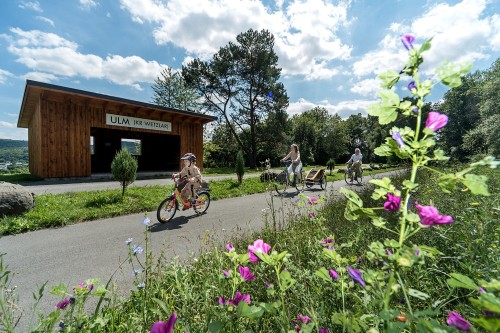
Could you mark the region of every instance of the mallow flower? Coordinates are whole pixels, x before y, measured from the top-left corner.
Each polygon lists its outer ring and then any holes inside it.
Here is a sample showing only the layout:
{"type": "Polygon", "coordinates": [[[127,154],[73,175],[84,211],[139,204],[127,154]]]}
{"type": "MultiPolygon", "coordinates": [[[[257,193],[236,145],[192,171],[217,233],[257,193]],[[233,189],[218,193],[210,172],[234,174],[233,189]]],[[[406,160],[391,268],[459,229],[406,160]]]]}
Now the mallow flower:
{"type": "Polygon", "coordinates": [[[401,147],[405,144],[403,139],[399,131],[394,131],[392,134],[392,138],[395,140],[399,147],[401,147]]]}
{"type": "Polygon", "coordinates": [[[226,243],[226,247],[227,251],[228,251],[230,252],[235,250],[233,245],[232,243],[228,243],[227,245],[226,243]]]}
{"type": "Polygon", "coordinates": [[[352,268],[348,266],[347,269],[347,270],[353,281],[357,282],[364,287],[366,284],[364,280],[362,278],[362,272],[358,270],[352,268]]]}
{"type": "Polygon", "coordinates": [[[412,35],[408,34],[404,34],[401,36],[401,40],[404,46],[407,50],[409,50],[413,48],[413,43],[415,39],[416,38],[412,35]]]}
{"type": "Polygon", "coordinates": [[[253,280],[255,279],[255,275],[253,275],[248,267],[244,267],[240,265],[238,268],[241,276],[245,281],[253,280]]]}
{"type": "Polygon", "coordinates": [[[439,215],[438,211],[435,207],[431,206],[422,206],[418,204],[418,201],[416,201],[415,204],[418,211],[418,216],[419,214],[421,224],[424,226],[429,226],[446,224],[450,224],[454,222],[452,217],[445,215],[439,215]]]}
{"type": "Polygon", "coordinates": [[[426,121],[426,127],[434,131],[435,132],[446,125],[448,121],[448,116],[437,112],[430,112],[426,121]]]}
{"type": "Polygon", "coordinates": [[[329,270],[329,274],[333,280],[337,280],[339,277],[338,273],[335,270],[331,269],[329,270]]]}
{"type": "Polygon", "coordinates": [[[70,302],[71,301],[67,298],[64,298],[64,299],[56,304],[56,308],[59,309],[65,309],[70,302]]]}
{"type": "Polygon", "coordinates": [[[238,305],[241,301],[245,301],[248,305],[249,304],[251,303],[250,296],[249,294],[242,294],[242,293],[238,291],[235,293],[235,297],[232,299],[228,299],[229,304],[233,305],[234,306],[238,306],[238,305]]]}
{"type": "Polygon", "coordinates": [[[174,311],[172,314],[166,322],[161,321],[155,322],[151,328],[150,333],[172,333],[174,328],[175,323],[177,319],[177,315],[174,311]]]}
{"type": "Polygon", "coordinates": [[[271,246],[263,241],[262,239],[259,239],[255,241],[253,245],[249,245],[248,248],[248,253],[250,258],[249,261],[252,262],[257,262],[261,260],[254,254],[257,253],[263,253],[268,254],[271,248],[271,246]]]}
{"type": "Polygon", "coordinates": [[[318,331],[318,333],[329,333],[329,330],[326,328],[320,328],[318,331]]]}
{"type": "Polygon", "coordinates": [[[384,204],[384,209],[388,211],[398,211],[400,207],[401,201],[401,197],[399,196],[397,196],[392,193],[388,193],[387,196],[387,200],[384,204]]]}
{"type": "Polygon", "coordinates": [[[453,311],[448,315],[447,322],[448,326],[453,326],[462,331],[469,331],[470,329],[470,324],[467,320],[460,316],[457,312],[453,311]]]}
{"type": "Polygon", "coordinates": [[[408,85],[408,89],[411,91],[414,89],[416,89],[416,86],[415,81],[411,81],[408,85]]]}

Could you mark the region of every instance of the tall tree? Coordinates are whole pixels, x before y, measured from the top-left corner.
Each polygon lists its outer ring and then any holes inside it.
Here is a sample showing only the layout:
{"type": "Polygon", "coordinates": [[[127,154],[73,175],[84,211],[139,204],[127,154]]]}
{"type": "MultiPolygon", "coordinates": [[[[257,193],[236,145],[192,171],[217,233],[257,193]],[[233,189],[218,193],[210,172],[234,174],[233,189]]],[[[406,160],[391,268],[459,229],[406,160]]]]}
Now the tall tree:
{"type": "Polygon", "coordinates": [[[153,98],[153,102],[158,105],[173,108],[198,112],[200,111],[201,105],[199,101],[199,97],[194,90],[187,86],[182,76],[179,72],[173,72],[171,68],[165,68],[155,80],[152,86],[154,93],[153,98]]]}
{"type": "Polygon", "coordinates": [[[195,59],[182,69],[183,76],[186,81],[199,95],[203,96],[203,104],[205,109],[220,117],[225,122],[237,143],[247,156],[251,167],[255,167],[259,143],[261,139],[257,130],[258,125],[268,118],[270,114],[285,110],[288,105],[288,97],[283,85],[279,81],[281,70],[277,65],[278,58],[273,49],[274,45],[274,36],[266,30],[256,31],[251,29],[236,36],[236,43],[231,42],[226,46],[220,48],[210,61],[203,61],[195,59]],[[247,130],[249,134],[249,143],[243,140],[242,136],[247,130]]]}

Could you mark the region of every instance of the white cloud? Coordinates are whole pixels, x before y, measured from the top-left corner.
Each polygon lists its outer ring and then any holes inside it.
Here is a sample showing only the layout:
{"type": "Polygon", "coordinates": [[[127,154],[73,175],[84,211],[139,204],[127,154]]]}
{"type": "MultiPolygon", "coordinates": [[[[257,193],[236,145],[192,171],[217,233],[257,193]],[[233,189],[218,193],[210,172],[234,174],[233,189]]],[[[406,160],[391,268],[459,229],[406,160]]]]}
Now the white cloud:
{"type": "Polygon", "coordinates": [[[359,82],[351,87],[350,91],[357,94],[367,97],[367,96],[376,98],[377,96],[377,92],[381,89],[380,87],[381,81],[377,78],[373,79],[366,79],[359,82]]]}
{"type": "Polygon", "coordinates": [[[19,115],[20,114],[7,113],[8,116],[13,117],[18,117],[19,115]]]}
{"type": "Polygon", "coordinates": [[[45,22],[49,24],[53,27],[55,26],[55,25],[54,21],[48,18],[41,16],[36,16],[37,19],[41,21],[45,22]]]}
{"type": "Polygon", "coordinates": [[[351,47],[342,42],[336,34],[339,29],[348,25],[347,12],[349,1],[341,1],[338,5],[322,0],[305,0],[293,2],[284,7],[282,0],[275,3],[281,10],[273,11],[260,1],[246,0],[172,0],[165,4],[154,0],[121,0],[122,7],[130,13],[133,21],[140,23],[149,22],[156,26],[153,32],[157,44],[171,43],[186,50],[190,56],[206,59],[230,41],[234,41],[237,35],[251,28],[255,30],[267,29],[275,36],[275,50],[279,58],[279,65],[283,70],[283,75],[303,75],[308,79],[326,79],[338,74],[332,63],[335,60],[345,60],[351,57],[351,47]]]}
{"type": "Polygon", "coordinates": [[[11,73],[5,70],[0,69],[0,84],[2,84],[6,82],[7,78],[12,77],[14,77],[15,76],[11,73]]]}
{"type": "Polygon", "coordinates": [[[31,2],[27,2],[21,1],[21,3],[19,5],[20,8],[24,9],[28,9],[33,10],[39,12],[43,12],[42,8],[40,7],[40,3],[37,1],[31,2]]]}
{"type": "Polygon", "coordinates": [[[93,0],[79,0],[80,4],[83,9],[89,10],[97,6],[98,4],[99,3],[93,0]]]}
{"type": "MultiPolygon", "coordinates": [[[[28,78],[44,81],[54,81],[61,77],[83,77],[89,79],[104,79],[120,85],[127,85],[142,91],[141,83],[152,83],[164,66],[155,61],[147,61],[137,56],[124,57],[117,55],[110,55],[104,58],[91,54],[83,54],[78,51],[78,45],[59,36],[51,33],[45,33],[37,30],[27,31],[17,28],[11,29],[13,35],[6,38],[10,43],[8,50],[18,57],[16,61],[34,70],[24,76],[28,78]]],[[[0,79],[4,76],[0,71],[0,79]]]]}
{"type": "Polygon", "coordinates": [[[28,140],[28,130],[23,128],[7,128],[0,126],[0,138],[6,139],[19,140],[28,140]]]}
{"type": "Polygon", "coordinates": [[[432,37],[432,48],[424,54],[424,63],[421,69],[424,73],[431,74],[442,61],[463,62],[467,61],[472,62],[490,57],[488,52],[500,50],[500,19],[498,15],[483,18],[482,16],[487,4],[487,0],[465,0],[454,5],[443,3],[432,6],[422,15],[416,18],[409,26],[398,23],[392,23],[389,29],[391,31],[379,44],[379,48],[366,54],[353,64],[354,75],[361,76],[381,73],[387,69],[391,69],[399,71],[407,60],[406,50],[402,46],[399,36],[403,33],[413,33],[417,39],[414,47],[419,47],[418,43],[432,37]]]}
{"type": "Polygon", "coordinates": [[[16,124],[15,123],[11,123],[4,121],[0,121],[0,127],[15,128],[16,128],[16,124]]]}
{"type": "Polygon", "coordinates": [[[376,101],[374,100],[359,100],[343,101],[336,104],[332,104],[327,101],[323,101],[319,104],[301,98],[296,102],[290,103],[287,111],[290,116],[292,116],[296,114],[300,114],[308,110],[312,109],[316,107],[322,107],[326,109],[332,115],[337,114],[344,119],[349,117],[351,115],[356,115],[359,113],[366,116],[366,108],[370,105],[376,101]]]}

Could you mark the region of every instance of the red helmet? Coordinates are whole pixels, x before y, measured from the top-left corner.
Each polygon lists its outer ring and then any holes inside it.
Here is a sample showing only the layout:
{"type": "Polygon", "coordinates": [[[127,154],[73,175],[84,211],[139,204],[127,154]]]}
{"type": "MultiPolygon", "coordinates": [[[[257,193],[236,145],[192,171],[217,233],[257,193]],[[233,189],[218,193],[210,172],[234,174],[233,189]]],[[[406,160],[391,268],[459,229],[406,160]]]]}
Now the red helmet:
{"type": "Polygon", "coordinates": [[[181,160],[188,160],[192,162],[196,162],[196,156],[194,154],[190,153],[188,153],[184,154],[181,158],[181,160]]]}

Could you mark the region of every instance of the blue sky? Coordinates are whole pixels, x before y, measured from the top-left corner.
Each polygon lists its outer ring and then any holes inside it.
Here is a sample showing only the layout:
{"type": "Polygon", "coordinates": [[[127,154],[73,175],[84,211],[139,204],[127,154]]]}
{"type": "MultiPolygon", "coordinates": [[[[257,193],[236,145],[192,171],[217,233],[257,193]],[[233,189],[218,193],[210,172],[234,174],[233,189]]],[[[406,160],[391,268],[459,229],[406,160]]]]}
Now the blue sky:
{"type": "MultiPolygon", "coordinates": [[[[422,74],[431,77],[434,70],[442,61],[473,62],[475,70],[487,69],[500,55],[500,0],[414,0],[410,1],[384,0],[278,0],[274,1],[252,0],[42,0],[35,1],[0,0],[0,138],[28,140],[27,129],[16,128],[26,80],[30,79],[78,89],[146,102],[152,101],[151,84],[165,66],[176,70],[194,58],[208,59],[220,48],[248,29],[266,29],[273,33],[284,85],[290,98],[289,115],[297,114],[316,106],[323,106],[332,114],[338,113],[344,118],[364,111],[368,105],[376,101],[378,86],[377,75],[389,68],[399,70],[406,59],[406,52],[400,41],[401,33],[413,33],[417,44],[433,36],[433,47],[426,55],[422,74]]],[[[428,101],[438,101],[447,88],[438,85],[428,101]]],[[[395,88],[402,97],[406,93],[406,83],[395,88]]]]}

